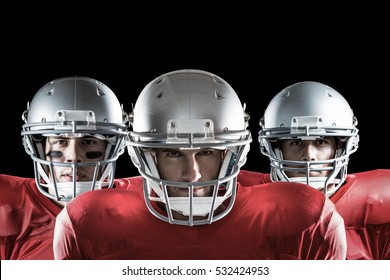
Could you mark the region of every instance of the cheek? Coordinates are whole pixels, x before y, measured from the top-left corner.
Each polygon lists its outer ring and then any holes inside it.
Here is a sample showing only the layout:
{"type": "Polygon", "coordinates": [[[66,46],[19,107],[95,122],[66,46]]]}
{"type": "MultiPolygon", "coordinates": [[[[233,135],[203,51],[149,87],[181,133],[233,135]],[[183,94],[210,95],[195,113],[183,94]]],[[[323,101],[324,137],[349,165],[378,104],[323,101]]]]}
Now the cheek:
{"type": "Polygon", "coordinates": [[[63,157],[63,153],[60,151],[50,151],[46,153],[47,156],[46,157],[47,159],[55,161],[56,159],[58,160],[62,158],[63,157]]]}
{"type": "Polygon", "coordinates": [[[158,171],[161,179],[170,180],[174,180],[182,171],[182,164],[178,162],[162,161],[164,162],[159,162],[159,164],[157,166],[158,171]]]}
{"type": "Polygon", "coordinates": [[[283,157],[283,159],[288,160],[298,160],[298,152],[293,152],[288,150],[283,152],[282,151],[283,157]]]}
{"type": "Polygon", "coordinates": [[[98,160],[103,159],[103,152],[97,151],[88,151],[90,152],[86,152],[86,158],[89,159],[93,159],[98,160]]]}
{"type": "Polygon", "coordinates": [[[211,178],[216,178],[219,172],[222,163],[219,157],[214,159],[210,159],[205,161],[201,163],[200,168],[202,175],[209,174],[211,178]]]}
{"type": "Polygon", "coordinates": [[[333,149],[329,149],[329,151],[327,153],[328,157],[327,155],[327,159],[334,159],[336,155],[336,151],[333,149]]]}

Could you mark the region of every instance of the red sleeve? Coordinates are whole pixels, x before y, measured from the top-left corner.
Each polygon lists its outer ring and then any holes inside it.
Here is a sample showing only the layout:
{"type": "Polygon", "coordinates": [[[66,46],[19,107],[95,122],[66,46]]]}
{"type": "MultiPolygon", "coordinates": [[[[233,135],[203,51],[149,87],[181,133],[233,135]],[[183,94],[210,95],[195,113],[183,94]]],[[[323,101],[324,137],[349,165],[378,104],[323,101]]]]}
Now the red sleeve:
{"type": "Polygon", "coordinates": [[[267,248],[269,255],[268,259],[301,259],[305,260],[324,259],[336,260],[345,259],[346,249],[346,240],[343,220],[336,210],[334,204],[321,192],[304,184],[287,182],[274,182],[260,185],[249,188],[240,188],[234,211],[241,220],[244,215],[250,218],[250,228],[259,228],[258,235],[263,237],[257,242],[263,247],[267,248]],[[246,199],[242,200],[245,195],[246,199]]]}
{"type": "Polygon", "coordinates": [[[330,198],[335,204],[338,211],[344,219],[347,235],[348,250],[347,255],[347,259],[361,259],[390,260],[390,170],[384,169],[379,169],[347,175],[346,183],[330,198]]]}
{"type": "Polygon", "coordinates": [[[269,178],[269,174],[245,170],[240,170],[240,172],[237,178],[237,181],[244,187],[250,186],[257,185],[270,182],[269,178]]]}
{"type": "MultiPolygon", "coordinates": [[[[147,211],[142,192],[135,192],[124,189],[102,189],[84,193],[68,203],[61,213],[57,217],[54,239],[54,254],[56,259],[98,259],[117,251],[121,248],[125,248],[133,243],[131,236],[133,232],[146,232],[145,227],[148,228],[148,224],[142,221],[142,213],[147,211]]],[[[146,212],[148,216],[155,219],[150,213],[146,212]]]]}
{"type": "Polygon", "coordinates": [[[60,212],[60,208],[39,192],[35,184],[35,179],[6,175],[0,175],[0,259],[9,260],[17,259],[22,260],[50,260],[54,259],[52,246],[55,217],[60,212]]]}
{"type": "Polygon", "coordinates": [[[54,254],[54,258],[58,260],[71,259],[80,260],[78,259],[83,259],[81,253],[78,249],[79,248],[76,244],[77,237],[74,233],[70,219],[67,210],[66,205],[57,217],[55,227],[53,243],[54,254]]]}
{"type": "Polygon", "coordinates": [[[116,179],[114,181],[114,185],[116,189],[124,189],[132,191],[143,191],[143,177],[141,176],[135,176],[133,177],[124,178],[116,179]]]}
{"type": "Polygon", "coordinates": [[[318,225],[318,229],[313,237],[313,249],[310,254],[311,255],[310,259],[321,259],[325,260],[330,259],[338,260],[342,260],[346,259],[347,249],[346,233],[345,230],[344,221],[340,214],[336,210],[334,204],[327,198],[326,198],[322,212],[317,224],[318,225]]]}

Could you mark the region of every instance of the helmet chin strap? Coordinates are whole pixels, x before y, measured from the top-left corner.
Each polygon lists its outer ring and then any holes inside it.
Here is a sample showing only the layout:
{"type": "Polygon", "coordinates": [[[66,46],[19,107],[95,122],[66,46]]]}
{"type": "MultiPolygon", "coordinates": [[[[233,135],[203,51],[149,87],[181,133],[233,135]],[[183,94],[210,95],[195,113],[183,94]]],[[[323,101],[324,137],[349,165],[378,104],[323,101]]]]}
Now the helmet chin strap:
{"type": "Polygon", "coordinates": [[[326,181],[329,179],[326,177],[309,177],[309,179],[306,177],[290,177],[289,180],[291,182],[296,182],[309,185],[314,188],[322,191],[325,187],[326,182],[328,185],[327,189],[331,188],[334,184],[336,184],[340,181],[339,179],[335,179],[328,183],[326,181]]]}
{"type": "Polygon", "coordinates": [[[213,197],[192,197],[193,203],[191,208],[190,197],[169,197],[169,208],[185,216],[190,216],[192,213],[192,216],[199,216],[203,217],[208,215],[208,214],[213,212],[223,203],[226,198],[224,197],[216,197],[215,202],[213,202],[213,197]],[[210,206],[213,204],[213,207],[210,206]]]}
{"type": "Polygon", "coordinates": [[[279,176],[279,180],[271,177],[272,181],[277,181],[294,182],[303,184],[308,185],[322,192],[323,192],[329,197],[335,193],[335,192],[338,188],[341,181],[340,179],[333,178],[330,182],[328,177],[297,177],[279,176]]]}

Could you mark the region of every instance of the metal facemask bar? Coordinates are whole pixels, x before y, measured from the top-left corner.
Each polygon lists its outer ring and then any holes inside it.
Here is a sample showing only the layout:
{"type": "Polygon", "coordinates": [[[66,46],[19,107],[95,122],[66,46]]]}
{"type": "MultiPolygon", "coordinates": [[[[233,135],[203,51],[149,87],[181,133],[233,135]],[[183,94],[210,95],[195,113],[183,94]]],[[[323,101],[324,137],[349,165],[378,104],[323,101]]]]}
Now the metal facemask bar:
{"type": "Polygon", "coordinates": [[[51,162],[37,158],[34,158],[34,170],[37,186],[40,192],[46,196],[52,199],[63,202],[68,202],[77,196],[87,191],[110,187],[113,185],[116,166],[116,159],[103,160],[98,162],[78,163],[69,163],[51,162]],[[55,166],[60,167],[70,167],[72,170],[73,182],[59,182],[55,179],[54,168],[55,166]],[[77,181],[77,169],[81,167],[86,167],[88,166],[94,166],[94,172],[91,181],[77,181]],[[48,189],[54,190],[54,194],[49,193],[48,189]],[[46,170],[48,170],[48,175],[46,170]]]}
{"type": "MultiPolygon", "coordinates": [[[[229,164],[233,165],[230,170],[230,174],[218,179],[200,182],[180,182],[164,180],[149,174],[148,167],[144,167],[144,161],[140,161],[142,166],[139,170],[144,179],[144,195],[147,206],[151,213],[160,219],[173,224],[186,225],[191,226],[196,225],[209,224],[222,218],[229,213],[233,205],[235,199],[237,178],[240,169],[238,162],[233,164],[228,160],[224,160],[224,164],[229,164]],[[193,191],[195,187],[213,186],[213,195],[206,197],[193,197],[193,191]],[[168,197],[168,187],[174,187],[185,188],[189,190],[188,197],[168,197]],[[226,209],[217,215],[211,214],[228,198],[230,199],[226,209]],[[173,211],[177,212],[187,217],[186,221],[173,218],[173,211]],[[155,204],[162,203],[165,205],[166,213],[161,213],[155,204]]],[[[226,155],[231,157],[234,162],[236,160],[236,156],[229,153],[226,155]]],[[[239,157],[245,147],[242,145],[238,157],[239,157]]],[[[145,153],[147,157],[151,153],[145,153]]]]}
{"type": "Polygon", "coordinates": [[[252,141],[249,130],[235,131],[228,131],[219,134],[215,134],[212,120],[196,120],[186,121],[170,120],[167,125],[167,134],[161,134],[148,132],[144,133],[129,132],[129,153],[133,162],[138,169],[140,173],[144,178],[144,193],[147,206],[150,211],[158,218],[173,224],[187,225],[191,226],[211,223],[225,216],[231,209],[235,198],[236,190],[236,178],[242,165],[245,161],[246,155],[250,141],[252,141]],[[153,148],[196,149],[205,148],[228,149],[221,168],[229,174],[220,174],[218,179],[205,182],[177,182],[160,179],[154,159],[150,151],[153,148]],[[189,197],[168,197],[167,188],[173,186],[185,188],[189,190],[189,197]],[[194,187],[213,186],[213,196],[207,197],[193,197],[193,191],[194,187]],[[231,197],[229,204],[224,212],[216,216],[208,214],[213,212],[229,197],[231,197]],[[155,209],[151,202],[158,203],[164,203],[167,209],[166,216],[155,209]],[[185,216],[189,216],[187,220],[179,220],[173,218],[172,211],[182,212],[185,216]],[[206,218],[199,220],[193,218],[196,216],[203,216],[206,218]],[[222,196],[217,196],[221,191],[226,193],[222,196]]]}

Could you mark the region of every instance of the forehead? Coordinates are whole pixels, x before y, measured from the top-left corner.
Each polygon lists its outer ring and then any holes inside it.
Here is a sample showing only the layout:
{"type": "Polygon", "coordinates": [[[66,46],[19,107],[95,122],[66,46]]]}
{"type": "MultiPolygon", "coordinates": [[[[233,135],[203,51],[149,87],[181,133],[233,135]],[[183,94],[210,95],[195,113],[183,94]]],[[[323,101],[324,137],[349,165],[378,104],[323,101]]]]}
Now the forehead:
{"type": "Polygon", "coordinates": [[[106,141],[98,138],[99,137],[95,137],[92,135],[73,135],[67,134],[69,135],[56,135],[48,136],[46,137],[46,141],[62,140],[71,141],[81,141],[85,139],[93,139],[97,141],[98,142],[104,142],[106,141]]]}
{"type": "Polygon", "coordinates": [[[68,139],[74,139],[91,138],[100,138],[96,135],[91,134],[73,133],[67,133],[65,134],[56,134],[44,135],[48,138],[63,139],[63,138],[68,139]]]}
{"type": "Polygon", "coordinates": [[[301,136],[303,137],[286,138],[282,138],[279,140],[286,141],[310,141],[327,140],[335,140],[335,137],[333,136],[301,136]]]}
{"type": "Polygon", "coordinates": [[[172,152],[188,153],[189,154],[196,153],[204,151],[213,151],[218,152],[223,150],[220,149],[205,147],[207,148],[199,148],[201,147],[195,148],[172,148],[166,147],[168,148],[155,148],[151,150],[155,152],[155,153],[172,152]]]}

